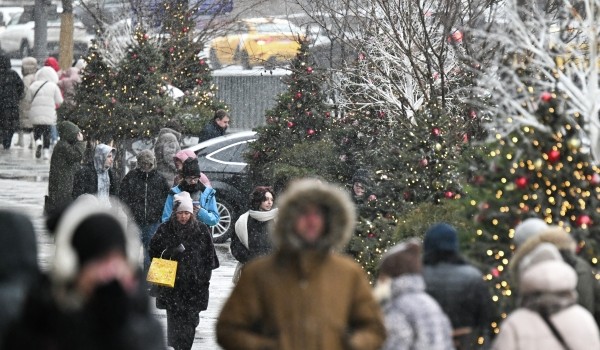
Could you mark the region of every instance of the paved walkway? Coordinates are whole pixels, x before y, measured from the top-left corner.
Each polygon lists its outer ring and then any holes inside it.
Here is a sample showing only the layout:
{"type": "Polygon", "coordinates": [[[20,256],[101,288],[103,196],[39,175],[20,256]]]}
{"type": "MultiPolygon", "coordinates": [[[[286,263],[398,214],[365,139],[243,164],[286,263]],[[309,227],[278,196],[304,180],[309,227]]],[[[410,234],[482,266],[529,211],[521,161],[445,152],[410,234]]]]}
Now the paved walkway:
{"type": "MultiPolygon", "coordinates": [[[[38,259],[41,267],[45,270],[50,266],[54,252],[53,238],[48,235],[44,225],[44,219],[42,215],[44,197],[47,193],[47,186],[49,167],[49,160],[35,159],[34,152],[26,147],[22,148],[16,147],[8,151],[0,150],[0,209],[9,209],[29,215],[37,232],[38,242],[38,259]]],[[[215,342],[214,328],[218,314],[232,288],[231,280],[235,267],[235,261],[229,252],[228,244],[219,244],[216,249],[222,266],[213,272],[210,288],[210,300],[208,310],[200,314],[200,324],[197,329],[193,349],[219,349],[215,342]]],[[[166,313],[162,310],[155,309],[154,314],[163,324],[166,337],[166,313]]]]}

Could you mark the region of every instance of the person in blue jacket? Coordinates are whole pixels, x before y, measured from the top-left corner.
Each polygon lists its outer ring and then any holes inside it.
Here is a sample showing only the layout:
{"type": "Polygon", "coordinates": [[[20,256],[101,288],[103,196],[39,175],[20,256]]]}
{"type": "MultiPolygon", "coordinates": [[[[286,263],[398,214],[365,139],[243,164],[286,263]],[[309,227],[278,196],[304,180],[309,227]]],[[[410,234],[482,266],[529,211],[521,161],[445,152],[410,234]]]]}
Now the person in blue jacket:
{"type": "Polygon", "coordinates": [[[161,222],[167,222],[171,216],[173,208],[174,195],[183,191],[189,192],[192,198],[194,206],[194,213],[198,220],[209,226],[215,226],[220,220],[220,216],[217,209],[216,198],[216,192],[212,187],[207,187],[199,181],[201,174],[199,166],[198,159],[187,159],[183,164],[182,174],[184,178],[179,185],[172,188],[165,202],[161,222]]]}

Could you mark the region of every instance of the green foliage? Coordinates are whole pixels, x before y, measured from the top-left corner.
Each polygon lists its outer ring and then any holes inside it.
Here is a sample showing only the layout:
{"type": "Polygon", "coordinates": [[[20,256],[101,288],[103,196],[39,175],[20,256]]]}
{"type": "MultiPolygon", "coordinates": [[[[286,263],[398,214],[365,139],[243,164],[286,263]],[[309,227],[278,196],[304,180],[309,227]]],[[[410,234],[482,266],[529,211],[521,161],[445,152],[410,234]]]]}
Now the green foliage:
{"type": "MultiPolygon", "coordinates": [[[[267,125],[256,129],[259,139],[251,144],[251,149],[248,153],[249,168],[255,184],[274,184],[278,181],[285,181],[300,175],[308,175],[311,171],[300,170],[303,166],[289,153],[300,149],[300,145],[318,142],[325,138],[329,127],[328,114],[321,91],[322,75],[315,67],[313,58],[308,51],[308,43],[303,41],[296,57],[291,64],[292,75],[284,78],[289,87],[288,91],[279,95],[276,107],[266,113],[267,125]]],[[[318,147],[313,149],[307,155],[318,159],[320,150],[318,147]]],[[[318,166],[322,166],[325,162],[315,164],[314,173],[323,175],[318,166]]]]}
{"type": "Polygon", "coordinates": [[[597,263],[598,236],[600,229],[600,212],[598,208],[600,201],[600,169],[593,164],[590,153],[581,142],[578,116],[563,110],[562,96],[557,92],[552,95],[543,93],[536,112],[540,124],[536,127],[529,125],[522,125],[509,135],[497,135],[496,141],[488,145],[488,153],[483,157],[477,156],[472,159],[477,161],[470,166],[474,169],[469,192],[472,201],[468,214],[474,214],[477,225],[471,244],[473,249],[480,252],[476,259],[493,272],[487,276],[492,285],[501,311],[507,313],[513,305],[510,278],[507,274],[507,267],[514,248],[512,241],[515,226],[528,217],[540,217],[550,224],[562,226],[577,241],[583,255],[593,264],[597,263]]]}

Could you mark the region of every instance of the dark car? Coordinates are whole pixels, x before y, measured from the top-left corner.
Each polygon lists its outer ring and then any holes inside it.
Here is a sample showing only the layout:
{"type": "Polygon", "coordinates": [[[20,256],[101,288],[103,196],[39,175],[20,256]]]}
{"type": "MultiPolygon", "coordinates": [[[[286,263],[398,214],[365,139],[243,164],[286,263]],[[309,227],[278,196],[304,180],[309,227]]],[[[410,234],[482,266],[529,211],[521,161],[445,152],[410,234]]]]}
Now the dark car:
{"type": "Polygon", "coordinates": [[[248,210],[249,195],[252,189],[251,181],[247,169],[247,164],[244,158],[244,153],[248,150],[249,144],[257,139],[257,134],[253,131],[243,131],[225,135],[205,141],[189,148],[197,154],[201,171],[209,178],[212,186],[216,191],[217,205],[220,216],[220,222],[215,226],[211,227],[214,243],[222,243],[229,239],[234,230],[235,222],[241,214],[248,210]]]}

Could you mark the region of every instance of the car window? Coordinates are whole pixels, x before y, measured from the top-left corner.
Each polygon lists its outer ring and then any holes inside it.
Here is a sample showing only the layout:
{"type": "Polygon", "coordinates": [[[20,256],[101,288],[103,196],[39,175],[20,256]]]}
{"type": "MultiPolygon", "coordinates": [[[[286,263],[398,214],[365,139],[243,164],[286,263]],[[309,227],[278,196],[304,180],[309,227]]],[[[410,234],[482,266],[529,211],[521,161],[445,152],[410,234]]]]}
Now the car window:
{"type": "Polygon", "coordinates": [[[10,21],[7,23],[10,25],[14,25],[18,23],[21,16],[20,12],[19,14],[15,14],[14,16],[11,16],[10,21]]]}
{"type": "Polygon", "coordinates": [[[248,149],[248,142],[246,142],[239,144],[236,148],[236,152],[233,156],[232,158],[232,162],[242,163],[247,161],[244,158],[244,154],[248,149]]]}
{"type": "Polygon", "coordinates": [[[25,24],[34,20],[33,17],[33,12],[31,11],[25,11],[17,18],[16,18],[18,22],[16,23],[21,24],[25,24]]]}
{"type": "Polygon", "coordinates": [[[211,158],[218,161],[225,162],[232,162],[237,151],[237,147],[240,145],[233,145],[227,146],[224,148],[218,151],[211,154],[210,157],[211,158]]]}

